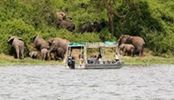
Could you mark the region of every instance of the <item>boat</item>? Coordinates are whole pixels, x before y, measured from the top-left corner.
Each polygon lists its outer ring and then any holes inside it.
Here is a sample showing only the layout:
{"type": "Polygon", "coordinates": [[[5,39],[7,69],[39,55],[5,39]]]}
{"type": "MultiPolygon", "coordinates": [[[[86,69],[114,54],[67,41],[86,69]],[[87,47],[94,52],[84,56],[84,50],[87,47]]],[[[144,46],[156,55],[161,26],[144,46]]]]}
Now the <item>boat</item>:
{"type": "Polygon", "coordinates": [[[113,56],[114,55],[119,55],[117,46],[118,47],[116,42],[113,42],[108,41],[104,42],[73,42],[69,43],[67,49],[66,61],[66,65],[71,69],[78,69],[76,68],[85,69],[118,69],[122,67],[123,63],[121,60],[122,59],[106,59],[104,51],[104,48],[114,48],[113,56]],[[97,56],[89,57],[87,52],[88,50],[89,49],[98,49],[98,54],[97,56]],[[75,51],[75,55],[80,55],[75,57],[74,58],[73,49],[77,49],[79,50],[78,54],[75,51]]]}

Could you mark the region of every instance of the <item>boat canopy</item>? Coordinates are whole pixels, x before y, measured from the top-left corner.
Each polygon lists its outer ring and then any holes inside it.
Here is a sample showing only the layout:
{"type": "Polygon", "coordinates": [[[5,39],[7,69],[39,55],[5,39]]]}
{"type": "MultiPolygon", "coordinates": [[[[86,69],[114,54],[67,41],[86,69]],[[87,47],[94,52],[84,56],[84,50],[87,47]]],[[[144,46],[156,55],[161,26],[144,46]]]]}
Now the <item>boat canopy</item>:
{"type": "Polygon", "coordinates": [[[85,45],[85,43],[83,42],[70,42],[68,45],[68,47],[84,47],[85,45]]]}
{"type": "Polygon", "coordinates": [[[93,48],[107,47],[117,47],[118,43],[117,45],[117,42],[106,41],[104,42],[73,42],[69,43],[68,47],[80,47],[93,48]]]}

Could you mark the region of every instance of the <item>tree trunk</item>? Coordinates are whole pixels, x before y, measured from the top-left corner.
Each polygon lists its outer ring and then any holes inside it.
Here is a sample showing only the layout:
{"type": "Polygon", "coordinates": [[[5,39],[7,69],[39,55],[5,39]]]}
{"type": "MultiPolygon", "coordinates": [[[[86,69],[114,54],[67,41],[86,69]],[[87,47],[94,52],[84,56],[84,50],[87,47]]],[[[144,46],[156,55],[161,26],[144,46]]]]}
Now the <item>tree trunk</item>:
{"type": "Polygon", "coordinates": [[[108,18],[109,22],[109,27],[111,34],[114,34],[114,28],[113,15],[109,14],[108,15],[109,20],[108,18]]]}
{"type": "Polygon", "coordinates": [[[114,21],[113,20],[114,14],[113,10],[114,12],[113,7],[114,0],[113,2],[113,0],[109,0],[108,3],[107,8],[106,6],[107,10],[107,14],[109,23],[109,29],[112,35],[114,35],[114,21]]]}

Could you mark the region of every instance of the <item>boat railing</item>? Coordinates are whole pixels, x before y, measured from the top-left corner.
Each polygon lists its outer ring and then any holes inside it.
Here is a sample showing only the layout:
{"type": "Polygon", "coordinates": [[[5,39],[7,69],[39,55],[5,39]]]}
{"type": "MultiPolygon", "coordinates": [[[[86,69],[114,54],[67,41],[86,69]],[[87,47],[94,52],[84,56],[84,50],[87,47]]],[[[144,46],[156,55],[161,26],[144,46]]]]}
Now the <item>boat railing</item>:
{"type": "Polygon", "coordinates": [[[87,59],[87,64],[114,64],[118,62],[119,61],[113,60],[115,59],[111,60],[105,60],[101,59],[103,60],[98,60],[94,58],[91,58],[87,59]]]}

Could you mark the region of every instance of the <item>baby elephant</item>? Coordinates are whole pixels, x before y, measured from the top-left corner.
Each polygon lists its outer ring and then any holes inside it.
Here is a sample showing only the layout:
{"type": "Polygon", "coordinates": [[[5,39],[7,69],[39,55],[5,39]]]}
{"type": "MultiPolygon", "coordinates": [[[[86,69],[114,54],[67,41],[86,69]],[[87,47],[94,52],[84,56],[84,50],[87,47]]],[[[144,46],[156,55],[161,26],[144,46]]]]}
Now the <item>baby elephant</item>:
{"type": "Polygon", "coordinates": [[[8,41],[8,45],[9,43],[15,50],[15,56],[18,60],[20,57],[20,59],[24,58],[24,43],[22,39],[18,37],[14,36],[11,36],[8,41]]]}
{"type": "Polygon", "coordinates": [[[36,51],[30,51],[29,54],[30,57],[34,59],[38,58],[38,52],[36,51]]]}
{"type": "Polygon", "coordinates": [[[49,54],[48,49],[44,48],[42,49],[41,50],[41,56],[42,60],[47,60],[49,58],[49,54]]]}
{"type": "Polygon", "coordinates": [[[119,49],[124,53],[122,54],[127,56],[128,55],[134,56],[134,52],[135,48],[132,44],[121,44],[119,47],[119,49]]]}

